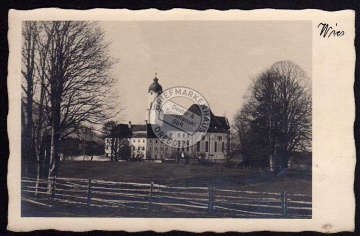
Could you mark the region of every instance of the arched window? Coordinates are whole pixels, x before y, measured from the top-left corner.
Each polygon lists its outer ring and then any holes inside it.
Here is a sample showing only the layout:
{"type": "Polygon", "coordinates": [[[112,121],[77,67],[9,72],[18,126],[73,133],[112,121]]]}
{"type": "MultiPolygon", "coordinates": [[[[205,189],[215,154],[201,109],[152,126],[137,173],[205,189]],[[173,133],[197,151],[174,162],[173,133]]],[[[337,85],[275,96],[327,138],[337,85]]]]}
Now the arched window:
{"type": "Polygon", "coordinates": [[[225,150],[225,144],[226,143],[222,142],[222,152],[226,151],[225,150]]]}
{"type": "Polygon", "coordinates": [[[139,145],[138,150],[139,152],[141,147],[139,145]]]}
{"type": "Polygon", "coordinates": [[[145,150],[145,147],[142,147],[142,150],[145,150]]]}
{"type": "Polygon", "coordinates": [[[197,152],[200,152],[200,142],[201,141],[197,142],[197,152]]]}
{"type": "Polygon", "coordinates": [[[135,150],[135,146],[133,146],[133,150],[135,150]]]}
{"type": "Polygon", "coordinates": [[[205,143],[205,152],[208,152],[209,144],[207,140],[205,143]]]}
{"type": "Polygon", "coordinates": [[[214,143],[214,149],[216,153],[217,151],[217,142],[214,143]]]}

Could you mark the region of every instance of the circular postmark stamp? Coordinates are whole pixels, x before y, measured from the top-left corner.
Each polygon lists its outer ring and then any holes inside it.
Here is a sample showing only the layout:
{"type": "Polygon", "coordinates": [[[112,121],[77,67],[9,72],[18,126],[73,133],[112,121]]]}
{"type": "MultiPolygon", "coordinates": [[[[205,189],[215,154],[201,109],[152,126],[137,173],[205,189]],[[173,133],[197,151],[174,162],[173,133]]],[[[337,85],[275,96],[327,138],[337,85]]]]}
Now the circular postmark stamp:
{"type": "Polygon", "coordinates": [[[155,135],[160,141],[169,146],[177,148],[182,148],[191,147],[204,138],[210,126],[211,114],[209,105],[206,99],[198,92],[192,89],[185,87],[173,87],[164,91],[155,98],[151,107],[149,116],[152,130],[155,135]],[[185,104],[192,104],[189,106],[185,104]]]}

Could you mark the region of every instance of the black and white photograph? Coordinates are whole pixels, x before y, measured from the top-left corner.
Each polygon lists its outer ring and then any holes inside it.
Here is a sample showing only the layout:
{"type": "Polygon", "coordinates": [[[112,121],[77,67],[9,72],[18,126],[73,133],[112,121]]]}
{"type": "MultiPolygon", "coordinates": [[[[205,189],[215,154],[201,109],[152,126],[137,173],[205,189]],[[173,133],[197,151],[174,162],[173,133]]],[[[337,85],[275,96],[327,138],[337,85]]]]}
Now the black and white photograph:
{"type": "MultiPolygon", "coordinates": [[[[185,219],[262,220],[280,221],[285,219],[300,220],[311,220],[315,218],[314,199],[320,200],[314,193],[325,180],[324,166],[313,158],[313,144],[317,157],[321,157],[319,139],[330,126],[321,126],[319,114],[328,114],[321,100],[325,86],[321,88],[317,72],[319,60],[314,58],[314,37],[327,42],[346,36],[329,31],[331,23],[323,23],[315,30],[313,21],[302,18],[290,20],[264,20],[245,19],[239,20],[199,20],[192,18],[179,20],[151,18],[147,16],[146,20],[130,18],[126,20],[105,20],[94,17],[88,20],[47,20],[31,18],[22,20],[17,25],[21,27],[16,58],[19,66],[16,79],[18,88],[17,101],[21,122],[17,132],[18,185],[20,217],[25,220],[94,218],[109,219],[185,219]]],[[[324,222],[322,230],[332,230],[324,222]]]]}
{"type": "Polygon", "coordinates": [[[184,218],[203,217],[249,218],[312,218],[311,164],[312,160],[311,139],[312,134],[311,61],[311,23],[306,21],[264,22],[156,22],[24,21],[23,25],[22,64],[22,154],[22,216],[78,217],[83,216],[112,217],[179,217],[184,218]],[[301,28],[302,36],[296,33],[301,28]],[[160,110],[162,118],[157,116],[160,110]]]}

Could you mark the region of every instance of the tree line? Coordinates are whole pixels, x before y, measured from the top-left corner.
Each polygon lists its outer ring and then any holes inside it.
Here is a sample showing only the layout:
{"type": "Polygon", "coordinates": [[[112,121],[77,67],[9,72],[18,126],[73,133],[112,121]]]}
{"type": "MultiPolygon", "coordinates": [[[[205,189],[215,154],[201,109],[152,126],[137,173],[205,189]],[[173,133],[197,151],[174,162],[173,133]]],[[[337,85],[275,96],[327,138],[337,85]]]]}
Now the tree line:
{"type": "Polygon", "coordinates": [[[109,44],[105,38],[105,33],[96,22],[70,21],[45,21],[41,22],[25,21],[22,27],[22,66],[21,70],[22,76],[22,97],[21,101],[22,121],[22,152],[23,168],[26,174],[33,177],[45,178],[57,175],[59,166],[59,151],[61,141],[78,130],[87,127],[98,124],[114,116],[115,101],[112,89],[115,81],[110,72],[111,67],[117,62],[109,55],[109,44]]]}
{"type": "Polygon", "coordinates": [[[296,64],[290,61],[281,61],[276,63],[258,75],[253,81],[244,98],[244,104],[235,116],[233,127],[237,134],[238,142],[235,152],[241,154],[245,166],[268,168],[273,172],[277,173],[288,166],[289,159],[293,156],[295,152],[311,152],[312,126],[312,108],[311,85],[310,80],[304,71],[296,64]]]}

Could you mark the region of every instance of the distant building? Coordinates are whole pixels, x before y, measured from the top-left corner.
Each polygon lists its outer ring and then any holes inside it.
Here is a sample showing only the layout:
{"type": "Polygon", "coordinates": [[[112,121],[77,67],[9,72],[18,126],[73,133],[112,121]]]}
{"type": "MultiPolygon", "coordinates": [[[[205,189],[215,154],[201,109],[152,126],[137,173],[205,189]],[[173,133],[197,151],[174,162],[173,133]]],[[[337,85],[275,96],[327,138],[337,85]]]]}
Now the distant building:
{"type": "MultiPolygon", "coordinates": [[[[131,157],[133,158],[140,157],[144,159],[156,161],[163,161],[167,159],[171,159],[184,157],[185,155],[198,158],[201,157],[204,161],[213,162],[220,162],[224,161],[230,146],[230,126],[226,117],[216,116],[210,111],[211,119],[210,126],[206,135],[203,139],[192,146],[172,147],[165,144],[159,140],[153,132],[151,125],[155,123],[153,119],[154,116],[150,116],[152,105],[152,103],[157,96],[163,92],[162,87],[159,83],[156,75],[152,83],[149,87],[148,92],[148,99],[146,115],[146,119],[144,124],[132,124],[130,121],[129,124],[119,124],[117,127],[117,138],[122,139],[127,139],[131,148],[131,157]]],[[[167,135],[170,137],[177,137],[189,135],[175,128],[172,130],[167,130],[167,135]]],[[[111,147],[110,145],[112,138],[105,138],[105,154],[109,157],[111,154],[111,147]]],[[[199,106],[194,104],[187,110],[199,115],[199,106]]]]}

